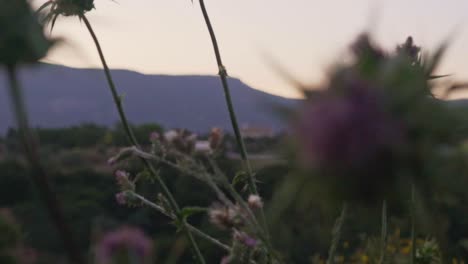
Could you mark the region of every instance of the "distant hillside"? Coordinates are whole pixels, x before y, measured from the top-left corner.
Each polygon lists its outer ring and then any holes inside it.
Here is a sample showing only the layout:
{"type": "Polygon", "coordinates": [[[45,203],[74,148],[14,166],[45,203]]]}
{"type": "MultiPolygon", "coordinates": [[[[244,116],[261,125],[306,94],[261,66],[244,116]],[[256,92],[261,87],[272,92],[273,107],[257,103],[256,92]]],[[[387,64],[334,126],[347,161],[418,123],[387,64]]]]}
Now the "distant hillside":
{"type": "MultiPolygon", "coordinates": [[[[113,74],[118,89],[124,96],[124,104],[130,121],[137,124],[151,122],[156,122],[168,128],[183,127],[198,131],[206,131],[215,125],[230,130],[230,122],[220,81],[217,76],[181,76],[147,75],[125,70],[114,70],[113,74]]],[[[113,125],[119,120],[109,92],[102,70],[98,69],[76,69],[55,65],[45,64],[40,67],[22,69],[21,74],[21,81],[26,92],[27,103],[33,125],[43,127],[63,127],[88,122],[104,125],[113,125]]],[[[276,96],[253,89],[236,79],[230,78],[229,82],[240,123],[272,127],[277,130],[283,128],[282,124],[272,112],[273,106],[294,106],[298,101],[276,96]]],[[[0,70],[0,133],[4,133],[14,123],[11,115],[4,72],[0,70]]]]}

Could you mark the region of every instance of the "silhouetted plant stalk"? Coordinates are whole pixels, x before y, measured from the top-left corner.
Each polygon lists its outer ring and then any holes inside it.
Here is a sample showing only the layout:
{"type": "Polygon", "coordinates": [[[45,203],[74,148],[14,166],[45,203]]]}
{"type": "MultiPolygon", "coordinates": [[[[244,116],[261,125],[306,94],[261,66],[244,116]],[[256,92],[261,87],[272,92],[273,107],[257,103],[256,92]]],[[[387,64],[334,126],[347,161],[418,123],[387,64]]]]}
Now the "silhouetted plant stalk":
{"type": "Polygon", "coordinates": [[[35,139],[35,137],[29,126],[28,116],[24,102],[20,85],[17,77],[16,66],[12,65],[7,65],[7,73],[10,86],[10,94],[12,105],[15,115],[20,137],[25,151],[26,156],[32,168],[32,179],[39,192],[39,194],[47,209],[49,216],[52,220],[59,234],[61,240],[68,255],[70,262],[76,264],[85,264],[84,260],[76,246],[73,236],[66,222],[58,200],[51,188],[49,182],[49,178],[43,166],[40,161],[40,157],[38,153],[38,144],[35,139]]]}
{"type": "Polygon", "coordinates": [[[416,262],[416,192],[414,182],[411,186],[411,203],[410,207],[411,213],[411,252],[410,256],[411,258],[410,262],[411,264],[415,264],[416,262]]]}
{"type": "MultiPolygon", "coordinates": [[[[207,28],[209,32],[215,55],[219,71],[218,74],[220,77],[222,84],[229,113],[232,125],[244,165],[247,175],[248,186],[250,193],[258,195],[255,176],[252,170],[243,138],[241,133],[239,127],[234,107],[231,96],[228,82],[227,77],[228,76],[226,68],[223,64],[216,36],[212,25],[205,5],[204,0],[199,0],[200,5],[207,28]]],[[[265,216],[263,208],[260,208],[260,215],[266,236],[269,241],[269,234],[265,216]]]]}
{"type": "Polygon", "coordinates": [[[244,163],[245,168],[248,174],[248,184],[250,192],[254,194],[258,194],[254,175],[252,171],[245,145],[245,144],[240,131],[236,115],[234,108],[227,79],[228,74],[226,69],[222,62],[222,60],[217,40],[208,14],[203,0],[199,0],[204,19],[209,32],[217,62],[219,72],[218,73],[220,77],[223,87],[226,101],[230,116],[230,118],[237,142],[240,149],[242,159],[244,163]]]}
{"type": "Polygon", "coordinates": [[[385,254],[387,246],[387,236],[388,230],[387,232],[388,227],[388,223],[387,218],[388,218],[387,213],[387,204],[385,200],[383,201],[382,210],[382,217],[381,222],[382,220],[381,227],[381,249],[379,261],[378,263],[380,264],[384,264],[385,262],[385,254]]]}
{"type": "MultiPolygon", "coordinates": [[[[108,84],[112,94],[113,99],[118,111],[120,119],[127,137],[131,144],[138,148],[139,148],[139,143],[138,143],[124,111],[122,103],[122,99],[119,95],[117,91],[104,55],[101,46],[97,37],[88,19],[84,14],[80,14],[79,17],[85,24],[96,46],[100,59],[102,63],[108,84]]],[[[180,223],[182,224],[182,228],[189,240],[196,258],[199,263],[205,263],[204,258],[199,249],[198,245],[193,236],[186,220],[179,216],[181,210],[171,192],[163,180],[156,171],[149,161],[145,159],[141,159],[145,166],[158,182],[164,194],[167,198],[180,223]]]]}

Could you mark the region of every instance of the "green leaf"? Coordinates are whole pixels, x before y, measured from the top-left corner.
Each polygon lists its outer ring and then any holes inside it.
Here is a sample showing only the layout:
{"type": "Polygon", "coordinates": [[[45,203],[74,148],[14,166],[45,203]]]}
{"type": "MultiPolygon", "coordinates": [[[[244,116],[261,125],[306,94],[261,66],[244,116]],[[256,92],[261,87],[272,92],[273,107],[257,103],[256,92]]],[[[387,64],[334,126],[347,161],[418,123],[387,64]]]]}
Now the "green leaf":
{"type": "Polygon", "coordinates": [[[432,74],[435,70],[436,68],[439,64],[448,47],[448,41],[445,41],[437,50],[431,58],[429,58],[428,62],[425,66],[426,73],[428,76],[432,76],[432,74]]]}
{"type": "Polygon", "coordinates": [[[180,211],[179,216],[180,218],[185,220],[189,217],[195,214],[200,213],[204,213],[208,211],[208,209],[203,207],[185,207],[180,211]]]}

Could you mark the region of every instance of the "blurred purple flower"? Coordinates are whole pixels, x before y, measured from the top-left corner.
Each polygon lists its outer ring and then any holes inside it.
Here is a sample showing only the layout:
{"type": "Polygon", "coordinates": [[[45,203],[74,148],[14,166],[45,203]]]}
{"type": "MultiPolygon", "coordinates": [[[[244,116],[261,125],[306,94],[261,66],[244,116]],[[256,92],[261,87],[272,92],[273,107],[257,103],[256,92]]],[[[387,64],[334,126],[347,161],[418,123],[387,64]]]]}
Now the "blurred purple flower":
{"type": "Polygon", "coordinates": [[[157,132],[153,132],[149,135],[151,136],[149,137],[151,142],[154,142],[152,143],[159,141],[160,137],[160,134],[157,132]]]}
{"type": "Polygon", "coordinates": [[[128,179],[128,173],[124,171],[120,170],[117,170],[115,173],[115,177],[117,182],[119,185],[123,185],[127,183],[128,179]]]}
{"type": "Polygon", "coordinates": [[[258,244],[258,240],[252,237],[246,233],[244,232],[235,230],[233,235],[234,239],[240,242],[246,246],[252,248],[253,248],[258,244]]]}
{"type": "Polygon", "coordinates": [[[366,83],[356,81],[348,85],[342,94],[335,94],[329,91],[325,93],[320,97],[307,103],[299,119],[297,127],[297,133],[299,144],[302,149],[303,161],[312,166],[358,166],[369,160],[382,150],[395,144],[401,139],[402,132],[400,127],[384,109],[384,102],[375,89],[371,89],[366,83]]]}
{"type": "Polygon", "coordinates": [[[228,264],[232,262],[232,260],[231,256],[224,256],[221,260],[220,264],[228,264]]]}
{"type": "Polygon", "coordinates": [[[117,170],[114,174],[116,179],[117,184],[119,185],[122,191],[129,190],[134,190],[135,188],[135,184],[131,181],[129,177],[129,173],[125,171],[121,170],[117,170]]]}
{"type": "Polygon", "coordinates": [[[127,197],[125,192],[120,192],[115,195],[115,196],[117,203],[121,205],[125,205],[127,201],[127,197]]]}
{"type": "Polygon", "coordinates": [[[98,264],[104,264],[113,263],[112,260],[118,256],[130,256],[137,259],[139,263],[147,263],[151,257],[152,246],[152,242],[140,229],[129,227],[123,227],[115,231],[106,234],[99,243],[96,248],[96,259],[98,264]]]}

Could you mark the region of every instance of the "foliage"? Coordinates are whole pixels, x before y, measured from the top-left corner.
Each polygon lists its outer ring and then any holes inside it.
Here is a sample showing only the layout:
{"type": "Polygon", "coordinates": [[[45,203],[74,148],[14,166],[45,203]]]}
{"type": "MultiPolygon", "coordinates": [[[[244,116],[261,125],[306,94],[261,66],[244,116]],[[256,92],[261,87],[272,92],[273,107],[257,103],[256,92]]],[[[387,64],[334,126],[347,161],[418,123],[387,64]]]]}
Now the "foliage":
{"type": "MultiPolygon", "coordinates": [[[[52,42],[45,37],[26,1],[3,0],[0,17],[0,63],[7,66],[13,104],[19,129],[11,129],[4,141],[9,157],[0,163],[1,205],[12,209],[24,230],[26,243],[53,256],[41,256],[40,261],[58,261],[64,248],[71,262],[82,263],[81,253],[89,254],[96,264],[125,263],[148,263],[162,259],[172,262],[206,262],[274,264],[285,263],[408,263],[433,264],[446,262],[449,256],[466,255],[466,215],[458,211],[468,198],[463,187],[467,182],[466,109],[450,107],[434,95],[434,79],[445,77],[434,73],[446,49],[445,43],[431,55],[424,55],[411,37],[388,53],[375,45],[368,34],[361,34],[350,47],[351,61],[335,65],[321,89],[309,90],[299,87],[305,97],[300,108],[290,110],[291,133],[289,151],[282,163],[254,171],[260,163],[251,162],[246,147],[258,153],[271,152],[278,139],[244,140],[241,134],[215,33],[203,0],[198,1],[209,32],[234,133],[225,137],[221,129],[215,128],[204,138],[184,129],[165,131],[156,124],[133,126],[129,121],[99,41],[85,14],[94,8],[94,0],[49,0],[37,11],[53,28],[58,16],[77,16],[86,26],[97,49],[120,121],[113,130],[91,124],[62,129],[35,129],[44,146],[40,151],[29,122],[16,73],[16,64],[34,62],[45,56],[52,42]],[[231,160],[227,154],[226,142],[234,138],[240,160],[231,160]],[[388,234],[389,214],[406,235],[388,234]],[[28,168],[18,154],[23,147],[32,170],[28,168]],[[337,205],[345,203],[334,226],[332,216],[337,214],[337,205]],[[30,188],[28,178],[32,178],[36,189],[30,188]],[[381,235],[378,239],[369,234],[375,234],[379,228],[381,235]],[[69,222],[73,228],[74,235],[67,229],[69,222]],[[356,232],[367,231],[356,239],[356,232]],[[62,240],[55,239],[55,230],[62,240]],[[38,197],[42,198],[44,205],[38,203],[38,197]]],[[[20,257],[20,233],[17,223],[0,218],[0,262],[11,262],[20,257]]],[[[447,93],[461,87],[447,88],[447,93]]]]}

